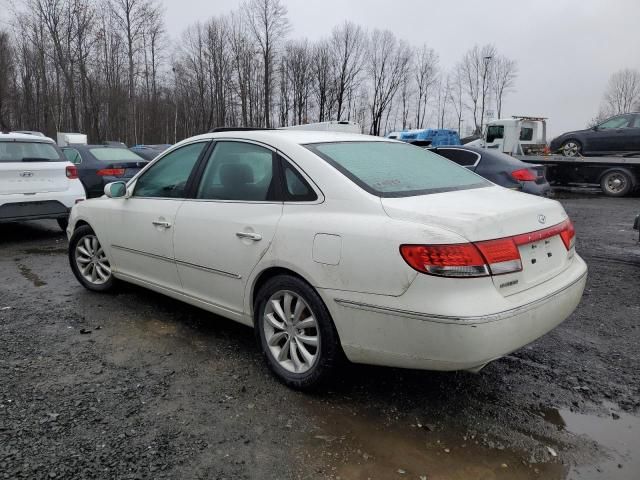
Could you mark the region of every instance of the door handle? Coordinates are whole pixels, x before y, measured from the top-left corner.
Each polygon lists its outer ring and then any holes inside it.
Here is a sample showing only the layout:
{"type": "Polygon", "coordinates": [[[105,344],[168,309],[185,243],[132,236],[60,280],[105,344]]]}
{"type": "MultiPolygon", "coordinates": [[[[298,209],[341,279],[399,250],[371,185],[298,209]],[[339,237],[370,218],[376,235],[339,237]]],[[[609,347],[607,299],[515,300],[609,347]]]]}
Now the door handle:
{"type": "Polygon", "coordinates": [[[167,229],[171,227],[171,223],[165,221],[155,220],[157,221],[152,221],[153,226],[157,226],[162,227],[167,229]]]}
{"type": "Polygon", "coordinates": [[[239,238],[243,239],[247,239],[255,241],[259,241],[262,239],[262,235],[258,234],[259,233],[243,232],[236,232],[236,236],[239,238]]]}

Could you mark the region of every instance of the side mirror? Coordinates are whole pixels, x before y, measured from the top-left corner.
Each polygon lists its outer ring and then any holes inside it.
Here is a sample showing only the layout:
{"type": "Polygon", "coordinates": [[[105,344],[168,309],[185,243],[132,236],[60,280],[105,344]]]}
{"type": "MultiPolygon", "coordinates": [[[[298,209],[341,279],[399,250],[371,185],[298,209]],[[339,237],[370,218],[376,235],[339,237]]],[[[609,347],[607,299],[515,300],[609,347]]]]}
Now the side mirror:
{"type": "Polygon", "coordinates": [[[127,192],[127,186],[125,182],[121,181],[112,182],[107,184],[104,188],[104,193],[107,197],[112,198],[121,198],[126,196],[127,192]]]}
{"type": "Polygon", "coordinates": [[[600,128],[596,125],[592,127],[593,132],[594,131],[598,131],[599,129],[600,128]]]}

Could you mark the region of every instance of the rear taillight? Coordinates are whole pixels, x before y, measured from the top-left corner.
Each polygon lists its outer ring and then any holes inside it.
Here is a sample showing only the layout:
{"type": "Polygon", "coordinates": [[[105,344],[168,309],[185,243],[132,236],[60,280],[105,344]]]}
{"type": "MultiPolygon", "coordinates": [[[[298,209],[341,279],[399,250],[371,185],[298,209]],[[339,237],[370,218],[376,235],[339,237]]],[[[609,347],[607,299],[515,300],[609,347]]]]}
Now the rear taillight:
{"type": "Polygon", "coordinates": [[[575,244],[575,229],[573,223],[568,219],[562,223],[566,226],[560,233],[561,238],[567,250],[571,250],[575,244]]]}
{"type": "Polygon", "coordinates": [[[575,240],[575,232],[572,222],[568,219],[560,224],[541,230],[504,238],[471,243],[438,245],[401,245],[400,250],[401,256],[411,267],[420,272],[434,275],[452,277],[477,277],[518,272],[522,270],[522,263],[518,247],[559,235],[565,247],[569,251],[573,248],[575,240]]]}
{"type": "Polygon", "coordinates": [[[522,270],[522,264],[520,255],[517,246],[512,238],[501,239],[479,242],[475,244],[479,249],[486,260],[492,275],[496,275],[516,272],[522,270]]]}
{"type": "Polygon", "coordinates": [[[437,245],[401,245],[400,251],[403,258],[410,266],[420,272],[435,275],[457,277],[470,277],[485,276],[489,274],[483,258],[478,249],[471,243],[465,244],[437,245]]]}
{"type": "Polygon", "coordinates": [[[66,175],[67,178],[72,179],[78,179],[78,171],[76,166],[71,165],[66,167],[65,171],[66,175]]]}
{"type": "Polygon", "coordinates": [[[535,173],[530,170],[525,168],[526,169],[523,169],[515,170],[511,172],[511,176],[516,180],[521,181],[535,181],[537,177],[535,173]]]}
{"type": "Polygon", "coordinates": [[[111,168],[109,169],[101,169],[97,171],[97,175],[102,176],[109,176],[120,177],[124,175],[125,173],[125,169],[123,168],[111,168]]]}

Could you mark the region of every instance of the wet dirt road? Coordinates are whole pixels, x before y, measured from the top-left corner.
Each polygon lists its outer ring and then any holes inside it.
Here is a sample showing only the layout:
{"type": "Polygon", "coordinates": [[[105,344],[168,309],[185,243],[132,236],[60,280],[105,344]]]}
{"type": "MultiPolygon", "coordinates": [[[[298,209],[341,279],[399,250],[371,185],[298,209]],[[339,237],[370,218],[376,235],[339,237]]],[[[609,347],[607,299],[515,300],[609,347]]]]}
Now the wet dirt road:
{"type": "Polygon", "coordinates": [[[309,479],[316,478],[367,479],[635,479],[640,478],[640,246],[630,224],[640,208],[639,198],[613,199],[595,195],[566,195],[561,199],[578,230],[578,250],[591,267],[587,289],[580,307],[568,321],[540,340],[486,367],[480,374],[423,372],[349,365],[328,392],[310,395],[292,392],[275,381],[264,367],[250,329],[137,287],[122,288],[117,294],[103,295],[87,292],[75,281],[66,263],[66,240],[53,221],[0,227],[0,478],[144,478],[309,479]]]}

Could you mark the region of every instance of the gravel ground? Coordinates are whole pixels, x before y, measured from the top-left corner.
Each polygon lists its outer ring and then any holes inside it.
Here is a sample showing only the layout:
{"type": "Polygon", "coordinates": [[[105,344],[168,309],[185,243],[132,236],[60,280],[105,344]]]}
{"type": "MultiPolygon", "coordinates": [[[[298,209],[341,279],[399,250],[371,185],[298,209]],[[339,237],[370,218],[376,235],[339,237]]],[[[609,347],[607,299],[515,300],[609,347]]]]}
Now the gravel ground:
{"type": "Polygon", "coordinates": [[[590,478],[640,479],[640,351],[640,246],[630,224],[640,209],[639,198],[612,199],[596,195],[565,194],[561,200],[577,226],[579,251],[591,268],[582,305],[565,323],[538,341],[486,367],[479,374],[423,372],[349,365],[327,392],[310,395],[290,391],[272,378],[262,362],[250,329],[138,287],[126,286],[114,294],[103,295],[87,292],[74,280],[66,261],[66,240],[54,222],[0,225],[0,266],[4,279],[0,292],[0,478],[216,478],[237,479],[340,478],[344,479],[389,478],[441,479],[472,478],[590,478]]]}

